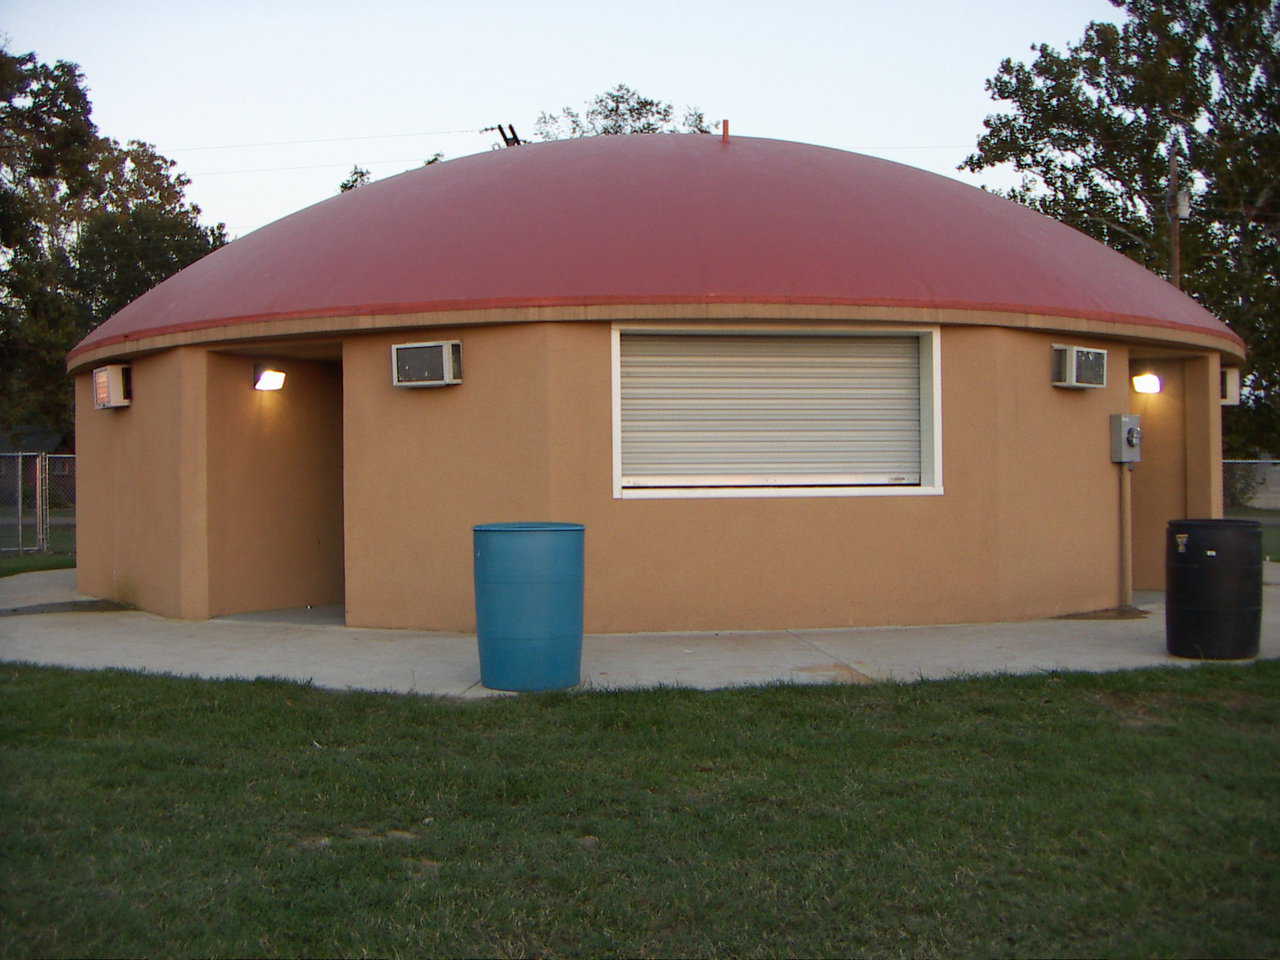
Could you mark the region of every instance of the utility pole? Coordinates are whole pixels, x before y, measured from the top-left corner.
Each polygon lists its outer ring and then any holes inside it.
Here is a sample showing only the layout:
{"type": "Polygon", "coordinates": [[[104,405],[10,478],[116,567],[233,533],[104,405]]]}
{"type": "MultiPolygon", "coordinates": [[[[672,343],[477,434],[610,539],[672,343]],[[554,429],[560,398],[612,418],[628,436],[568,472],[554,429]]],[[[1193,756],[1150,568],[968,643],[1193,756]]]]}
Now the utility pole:
{"type": "Polygon", "coordinates": [[[1178,177],[1176,141],[1171,140],[1168,153],[1169,169],[1166,204],[1169,223],[1170,245],[1170,279],[1175,288],[1181,288],[1180,222],[1177,209],[1178,177]]]}
{"type": "Polygon", "coordinates": [[[516,132],[513,124],[507,125],[509,132],[501,123],[494,127],[481,128],[481,133],[496,131],[500,133],[505,147],[521,146],[524,142],[516,132]]]}
{"type": "Polygon", "coordinates": [[[1189,217],[1190,209],[1190,193],[1179,187],[1178,149],[1176,137],[1171,137],[1168,152],[1169,167],[1166,200],[1166,207],[1169,224],[1170,250],[1170,281],[1176,288],[1181,289],[1181,274],[1180,221],[1189,217]]]}

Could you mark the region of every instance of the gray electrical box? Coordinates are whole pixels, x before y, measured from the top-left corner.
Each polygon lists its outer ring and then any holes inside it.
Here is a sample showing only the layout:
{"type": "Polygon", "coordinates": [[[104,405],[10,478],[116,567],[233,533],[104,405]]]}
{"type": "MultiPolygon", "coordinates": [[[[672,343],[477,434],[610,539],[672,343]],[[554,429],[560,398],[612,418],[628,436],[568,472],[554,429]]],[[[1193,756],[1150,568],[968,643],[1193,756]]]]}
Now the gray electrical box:
{"type": "Polygon", "coordinates": [[[1139,415],[1131,414],[1112,414],[1110,419],[1111,456],[1112,462],[1123,463],[1141,462],[1141,452],[1142,431],[1139,415]]]}

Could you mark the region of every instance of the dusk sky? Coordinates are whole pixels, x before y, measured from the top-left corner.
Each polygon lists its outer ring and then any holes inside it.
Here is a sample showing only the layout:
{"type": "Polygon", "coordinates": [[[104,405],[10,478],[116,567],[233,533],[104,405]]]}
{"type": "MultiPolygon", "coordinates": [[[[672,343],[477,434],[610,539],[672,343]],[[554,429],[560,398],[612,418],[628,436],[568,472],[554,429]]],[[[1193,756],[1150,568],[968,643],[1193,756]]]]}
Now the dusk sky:
{"type": "Polygon", "coordinates": [[[621,82],[651,97],[700,108],[712,124],[728,117],[733,134],[800,141],[873,154],[974,183],[1002,186],[1014,182],[1006,172],[976,177],[955,171],[982,131],[982,118],[998,108],[983,88],[1004,57],[1029,60],[1033,42],[1062,47],[1080,37],[1088,21],[1121,17],[1107,0],[990,0],[970,5],[934,0],[905,4],[892,0],[800,0],[786,5],[718,0],[663,0],[626,6],[556,0],[538,3],[335,2],[326,0],[177,4],[155,0],[2,0],[0,24],[9,52],[77,62],[85,73],[99,130],[108,137],[149,141],[192,179],[187,195],[202,207],[205,222],[225,222],[232,238],[336,193],[338,184],[357,163],[379,178],[411,169],[438,151],[448,160],[493,148],[501,139],[480,129],[503,122],[531,139],[539,112],[574,106],[621,82]]]}

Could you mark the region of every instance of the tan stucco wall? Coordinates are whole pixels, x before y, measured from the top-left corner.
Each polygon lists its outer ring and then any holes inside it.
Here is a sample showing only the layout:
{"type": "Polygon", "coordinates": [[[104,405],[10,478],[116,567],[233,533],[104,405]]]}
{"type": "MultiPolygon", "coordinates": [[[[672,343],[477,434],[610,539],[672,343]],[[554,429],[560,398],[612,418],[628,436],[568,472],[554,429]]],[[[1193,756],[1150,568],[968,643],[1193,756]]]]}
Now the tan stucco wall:
{"type": "Polygon", "coordinates": [[[1217,518],[1222,516],[1221,417],[1219,394],[1219,362],[1216,353],[1180,358],[1159,358],[1134,360],[1131,373],[1154,373],[1161,378],[1162,388],[1158,394],[1131,394],[1131,411],[1142,416],[1143,459],[1133,473],[1134,588],[1163,590],[1165,586],[1165,540],[1168,521],[1187,518],[1217,518]]]}
{"type": "Polygon", "coordinates": [[[1193,496],[1214,505],[1213,469],[1189,464],[1188,450],[1206,451],[1217,435],[1208,403],[1191,412],[1181,398],[1190,388],[1203,398],[1217,381],[1213,355],[1161,360],[1166,389],[1157,406],[1140,407],[1127,382],[1129,348],[1119,342],[971,324],[941,330],[943,495],[639,500],[612,496],[610,324],[555,322],[353,334],[343,339],[340,382],[337,364],[285,358],[286,390],[263,395],[248,388],[253,360],[189,347],[134,359],[135,405],[127,411],[92,410],[87,376],[79,377],[80,584],[86,594],[114,597],[171,616],[202,617],[228,612],[345,600],[349,625],[473,630],[471,527],[477,523],[516,520],[570,520],[587,524],[587,630],[596,631],[757,629],[1018,619],[1114,606],[1120,599],[1120,469],[1109,461],[1108,415],[1132,409],[1145,415],[1147,459],[1134,475],[1135,582],[1140,588],[1160,553],[1166,516],[1183,515],[1193,496]],[[464,343],[465,382],[452,388],[406,389],[390,385],[389,346],[400,341],[453,338],[464,343]],[[1109,349],[1112,381],[1105,390],[1062,390],[1049,385],[1050,346],[1059,341],[1109,349]]]}
{"type": "MultiPolygon", "coordinates": [[[[570,520],[587,524],[587,625],[592,631],[800,627],[1028,617],[1115,605],[1118,592],[1118,476],[1109,459],[1107,415],[1126,409],[1127,389],[1122,375],[1107,390],[1065,391],[1049,386],[1049,335],[980,327],[944,328],[942,339],[945,496],[911,496],[618,500],[612,496],[609,325],[560,323],[432,332],[464,339],[466,384],[437,390],[397,390],[388,384],[388,347],[404,337],[350,338],[344,353],[345,397],[348,622],[354,625],[473,627],[470,538],[473,523],[507,520],[570,520]]],[[[1125,350],[1111,343],[1113,369],[1125,370],[1125,350]]]]}
{"type": "Polygon", "coordinates": [[[291,359],[271,361],[286,373],[285,389],[271,392],[252,390],[253,358],[210,353],[208,391],[209,615],[262,609],[341,603],[343,599],[341,373],[338,365],[291,359]]]}
{"type": "Polygon", "coordinates": [[[90,375],[77,376],[77,445],[78,582],[81,592],[129,603],[167,616],[199,619],[244,610],[341,601],[340,381],[335,367],[293,360],[282,363],[289,375],[288,389],[272,395],[250,389],[252,360],[187,348],[133,360],[133,405],[116,411],[93,408],[90,375]]]}
{"type": "Polygon", "coordinates": [[[1217,354],[1206,354],[1186,359],[1184,367],[1184,433],[1187,452],[1186,462],[1187,517],[1205,519],[1221,518],[1223,509],[1223,475],[1221,461],[1222,437],[1220,359],[1217,354]]]}
{"type": "Polygon", "coordinates": [[[76,377],[77,487],[77,573],[80,592],[110,598],[171,617],[206,617],[207,555],[203,549],[206,516],[203,501],[204,350],[193,347],[141,358],[132,364],[134,404],[129,408],[98,410],[93,407],[91,375],[76,377]]]}
{"type": "Polygon", "coordinates": [[[1049,337],[989,328],[943,328],[942,345],[943,495],[689,500],[613,500],[610,494],[607,330],[560,327],[555,336],[573,347],[557,351],[559,382],[588,384],[596,402],[560,394],[554,422],[568,461],[558,475],[552,514],[588,524],[588,620],[593,630],[763,628],[909,623],[1014,618],[1110,606],[1115,602],[1117,542],[1115,489],[1107,445],[1106,415],[1123,404],[1123,390],[1065,391],[1049,386],[1049,337]]]}
{"type": "MultiPolygon", "coordinates": [[[[421,339],[387,334],[348,339],[343,350],[344,398],[347,622],[356,626],[464,628],[472,624],[471,526],[477,523],[547,518],[551,450],[548,446],[549,328],[546,324],[431,331],[431,339],[463,339],[464,384],[440,388],[396,388],[390,383],[390,344],[421,339]]],[[[576,389],[571,385],[555,384],[553,389],[576,389]]]]}

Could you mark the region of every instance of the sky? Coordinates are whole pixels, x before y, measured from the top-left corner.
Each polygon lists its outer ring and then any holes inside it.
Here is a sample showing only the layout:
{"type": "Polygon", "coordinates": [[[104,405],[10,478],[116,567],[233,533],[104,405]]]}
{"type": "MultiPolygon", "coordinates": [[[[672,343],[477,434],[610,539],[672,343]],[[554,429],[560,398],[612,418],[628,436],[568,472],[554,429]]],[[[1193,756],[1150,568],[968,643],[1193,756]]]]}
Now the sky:
{"type": "Polygon", "coordinates": [[[204,223],[224,222],[232,239],[333,195],[355,164],[380,179],[415,167],[439,151],[449,160],[495,148],[502,139],[482,128],[508,123],[529,140],[540,112],[582,107],[594,96],[622,82],[651,98],[699,108],[712,124],[727,117],[732,135],[771,137],[872,154],[975,184],[1002,187],[1016,182],[1007,170],[974,175],[955,170],[983,133],[982,118],[1000,109],[983,87],[1005,57],[1030,61],[1032,44],[1046,42],[1060,49],[1080,38],[1088,21],[1122,19],[1108,0],[795,0],[785,3],[744,0],[652,0],[643,4],[541,0],[537,2],[354,0],[0,0],[0,34],[10,52],[79,63],[92,99],[94,120],[104,136],[150,142],[191,179],[186,195],[200,206],[204,223]]]}

